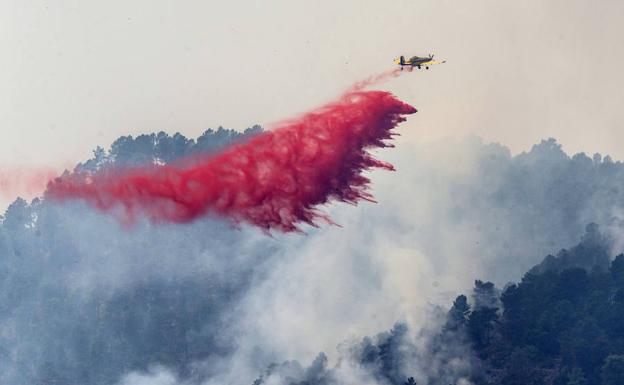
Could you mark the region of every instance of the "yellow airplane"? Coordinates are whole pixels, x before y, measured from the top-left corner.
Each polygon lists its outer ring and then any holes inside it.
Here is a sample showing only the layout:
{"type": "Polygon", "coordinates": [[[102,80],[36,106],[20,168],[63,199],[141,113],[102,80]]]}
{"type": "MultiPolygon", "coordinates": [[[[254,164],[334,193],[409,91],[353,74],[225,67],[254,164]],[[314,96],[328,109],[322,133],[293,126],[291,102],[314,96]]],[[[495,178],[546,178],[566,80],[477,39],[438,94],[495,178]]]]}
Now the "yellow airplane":
{"type": "Polygon", "coordinates": [[[430,65],[444,64],[447,61],[437,61],[433,59],[434,55],[432,54],[427,57],[422,57],[414,56],[406,60],[404,56],[399,56],[401,57],[395,59],[393,63],[400,65],[402,71],[404,66],[409,66],[410,70],[416,67],[420,69],[423,67],[428,70],[430,65]]]}

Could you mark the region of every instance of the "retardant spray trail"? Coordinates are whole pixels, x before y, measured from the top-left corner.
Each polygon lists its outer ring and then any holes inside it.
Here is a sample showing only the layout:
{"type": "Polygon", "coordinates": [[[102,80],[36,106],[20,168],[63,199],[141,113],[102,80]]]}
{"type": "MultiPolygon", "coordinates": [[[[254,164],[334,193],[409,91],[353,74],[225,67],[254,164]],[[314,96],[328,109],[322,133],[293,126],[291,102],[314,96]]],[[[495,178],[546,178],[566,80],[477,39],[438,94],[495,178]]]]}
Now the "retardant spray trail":
{"type": "Polygon", "coordinates": [[[404,115],[416,112],[413,107],[400,101],[388,92],[352,90],[336,101],[297,118],[283,122],[273,129],[256,137],[244,144],[233,146],[216,155],[195,160],[190,167],[159,166],[128,170],[115,174],[111,172],[92,175],[71,175],[60,178],[48,185],[46,197],[54,200],[83,199],[101,210],[123,209],[124,218],[131,219],[144,214],[153,221],[187,222],[202,216],[211,214],[230,219],[233,223],[246,222],[268,230],[297,231],[301,223],[315,224],[318,219],[330,220],[315,207],[333,200],[355,203],[361,200],[373,200],[368,190],[370,180],[361,174],[364,170],[377,167],[392,170],[393,166],[373,158],[365,149],[392,146],[385,142],[393,136],[392,129],[405,120],[404,115]]]}
{"type": "Polygon", "coordinates": [[[360,81],[356,83],[350,88],[348,92],[356,92],[361,91],[368,87],[379,83],[384,82],[392,78],[399,77],[400,75],[405,73],[401,69],[397,68],[395,69],[386,71],[376,75],[370,77],[360,81]]]}

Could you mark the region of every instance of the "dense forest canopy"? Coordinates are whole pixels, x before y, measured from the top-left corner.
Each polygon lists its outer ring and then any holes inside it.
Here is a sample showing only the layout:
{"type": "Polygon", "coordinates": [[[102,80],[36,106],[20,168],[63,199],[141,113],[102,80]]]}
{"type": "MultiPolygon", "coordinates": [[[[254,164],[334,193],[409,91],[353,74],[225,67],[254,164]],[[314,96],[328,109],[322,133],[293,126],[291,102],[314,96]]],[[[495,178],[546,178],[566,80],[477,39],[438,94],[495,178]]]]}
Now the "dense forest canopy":
{"type": "Polygon", "coordinates": [[[199,154],[212,153],[227,146],[244,141],[257,134],[262,133],[262,127],[255,125],[241,132],[220,127],[216,130],[208,129],[196,139],[190,139],[178,133],[170,135],[162,131],[157,134],[146,134],[140,135],[135,138],[131,136],[123,136],[114,141],[108,151],[100,147],[94,150],[94,157],[77,166],[78,170],[94,171],[104,167],[121,167],[138,166],[153,163],[170,163],[178,159],[199,154]]]}

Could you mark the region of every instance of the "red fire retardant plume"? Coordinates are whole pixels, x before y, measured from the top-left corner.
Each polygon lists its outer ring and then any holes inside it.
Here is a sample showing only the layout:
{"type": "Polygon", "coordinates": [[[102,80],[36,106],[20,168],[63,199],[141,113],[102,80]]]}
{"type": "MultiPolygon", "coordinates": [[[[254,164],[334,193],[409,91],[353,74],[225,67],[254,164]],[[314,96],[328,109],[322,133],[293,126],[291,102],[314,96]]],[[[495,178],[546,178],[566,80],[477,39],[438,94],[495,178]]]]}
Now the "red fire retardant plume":
{"type": "Polygon", "coordinates": [[[23,166],[19,167],[4,167],[0,166],[0,200],[13,201],[17,195],[30,199],[44,191],[48,182],[54,179],[58,174],[58,170],[50,168],[39,168],[23,166]]]}
{"type": "Polygon", "coordinates": [[[153,221],[188,222],[205,215],[212,214],[230,219],[235,223],[246,222],[267,230],[296,231],[301,223],[315,224],[317,219],[330,220],[314,207],[332,200],[355,203],[361,200],[373,200],[368,188],[369,180],[361,174],[363,170],[377,167],[393,170],[391,165],[372,158],[365,149],[391,146],[385,142],[393,136],[392,129],[399,123],[405,120],[404,115],[416,112],[414,108],[400,101],[386,91],[362,91],[357,89],[349,92],[336,101],[297,118],[283,122],[273,129],[257,136],[243,144],[231,146],[218,154],[196,159],[185,166],[157,166],[89,175],[68,175],[50,183],[46,196],[54,200],[82,199],[102,210],[115,210],[122,207],[125,219],[133,219],[138,214],[143,214],[153,221]]]}

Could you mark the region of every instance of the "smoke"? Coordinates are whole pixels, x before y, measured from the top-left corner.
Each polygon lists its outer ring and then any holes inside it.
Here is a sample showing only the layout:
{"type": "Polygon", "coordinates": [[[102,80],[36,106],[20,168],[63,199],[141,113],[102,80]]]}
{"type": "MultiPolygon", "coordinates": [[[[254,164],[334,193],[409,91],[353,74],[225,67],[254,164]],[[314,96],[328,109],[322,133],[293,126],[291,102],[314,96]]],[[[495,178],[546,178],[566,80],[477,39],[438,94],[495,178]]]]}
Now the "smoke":
{"type": "MultiPolygon", "coordinates": [[[[0,227],[0,384],[56,383],[60,384],[119,385],[159,384],[194,385],[250,384],[260,378],[267,384],[290,383],[292,378],[314,384],[357,383],[383,385],[413,376],[419,384],[458,383],[474,368],[461,336],[445,335],[440,343],[434,340],[441,321],[432,317],[430,303],[447,305],[459,292],[466,292],[478,277],[501,285],[518,277],[547,254],[574,243],[590,220],[603,226],[622,216],[624,165],[607,158],[566,155],[554,140],[544,141],[527,153],[512,157],[508,148],[471,139],[416,145],[402,144],[401,151],[379,151],[383,161],[396,165],[397,173],[369,172],[379,204],[327,206],[328,214],[345,228],[328,226],[310,229],[307,238],[278,233],[271,238],[244,223],[234,232],[229,223],[200,216],[188,223],[149,223],[145,218],[166,222],[170,217],[150,217],[179,211],[171,196],[140,196],[136,185],[126,189],[136,194],[129,204],[110,195],[110,181],[120,188],[138,174],[150,182],[170,183],[231,153],[232,162],[218,170],[233,172],[247,150],[255,155],[276,152],[289,146],[257,147],[250,143],[297,144],[307,151],[311,148],[294,127],[311,116],[322,122],[304,133],[318,142],[319,157],[312,157],[319,171],[336,173],[338,180],[361,177],[365,166],[346,176],[339,172],[354,171],[353,163],[336,161],[341,156],[353,160],[359,155],[384,168],[387,163],[375,161],[363,151],[379,147],[370,139],[390,131],[371,131],[369,138],[338,130],[333,122],[346,120],[344,109],[334,121],[329,113],[336,104],[361,105],[350,98],[394,98],[388,94],[356,91],[321,109],[279,125],[274,131],[262,135],[258,129],[241,144],[241,137],[226,130],[209,131],[195,140],[163,133],[118,138],[108,151],[99,149],[71,175],[61,179],[82,191],[95,184],[109,188],[94,195],[58,204],[54,200],[17,201],[6,211],[0,227]],[[105,210],[141,216],[131,230],[118,225],[114,217],[93,209],[99,197],[111,206],[105,210]],[[360,143],[335,143],[313,137],[327,131],[339,132],[360,143]],[[399,319],[409,327],[380,334],[399,319]],[[206,155],[197,155],[217,148],[226,150],[206,155]],[[364,358],[371,358],[370,364],[360,365],[364,358]]],[[[251,222],[238,211],[217,212],[214,206],[206,206],[205,214],[221,214],[233,221],[251,222]]],[[[373,112],[349,107],[358,123],[373,112]]],[[[273,164],[269,171],[294,171],[294,151],[287,168],[273,164]]],[[[281,175],[269,174],[259,181],[279,183],[281,175]]],[[[335,190],[324,187],[327,199],[340,199],[335,190]]],[[[365,194],[365,185],[347,185],[365,194]]],[[[286,196],[281,185],[272,192],[286,196]]],[[[222,187],[240,187],[231,180],[222,187]]],[[[326,183],[327,176],[310,174],[326,183]]],[[[367,132],[355,123],[351,130],[367,132]]]]}
{"type": "MultiPolygon", "coordinates": [[[[590,221],[606,227],[613,215],[622,216],[624,164],[580,155],[571,158],[553,141],[545,141],[524,154],[512,157],[507,148],[470,139],[423,145],[401,144],[401,151],[379,151],[374,154],[396,166],[396,174],[377,170],[369,173],[379,204],[331,205],[326,210],[343,228],[328,226],[309,229],[309,237],[295,237],[279,232],[268,238],[255,228],[244,224],[236,231],[228,223],[204,218],[186,224],[152,224],[143,219],[130,229],[122,228],[113,216],[95,210],[84,202],[16,201],[5,213],[0,229],[0,384],[52,383],[74,385],[149,384],[153,383],[195,385],[252,384],[272,364],[292,360],[300,361],[305,381],[315,377],[304,373],[322,350],[327,358],[326,368],[344,383],[382,384],[369,369],[347,364],[365,336],[372,336],[373,351],[387,340],[373,336],[402,319],[416,335],[395,340],[397,349],[418,347],[416,358],[398,372],[404,377],[413,376],[419,384],[435,384],[432,378],[460,378],[472,365],[458,339],[449,338],[444,350],[433,351],[427,346],[435,332],[419,333],[431,313],[428,302],[448,306],[458,293],[467,293],[478,278],[495,282],[499,287],[520,276],[548,253],[576,243],[590,221]],[[342,362],[339,373],[333,370],[342,362]]],[[[204,151],[231,134],[219,129],[194,140],[162,133],[120,138],[106,151],[98,151],[79,168],[94,172],[123,165],[177,159],[204,151]]]]}
{"type": "Polygon", "coordinates": [[[373,168],[393,169],[391,164],[374,159],[366,149],[392,146],[386,142],[395,134],[391,130],[405,119],[404,115],[416,112],[414,108],[400,101],[386,91],[360,91],[364,87],[391,75],[396,71],[360,83],[338,100],[305,115],[282,123],[272,131],[261,134],[246,143],[233,146],[214,156],[206,156],[169,165],[134,168],[122,172],[76,173],[64,176],[49,184],[46,196],[55,200],[82,199],[101,210],[108,211],[123,207],[125,220],[133,221],[139,213],[156,222],[188,222],[208,213],[228,218],[235,223],[246,222],[267,230],[275,229],[287,232],[299,230],[300,222],[315,226],[318,219],[330,220],[315,207],[333,200],[355,204],[361,200],[373,200],[368,190],[369,180],[361,172],[373,168]]]}
{"type": "Polygon", "coordinates": [[[13,200],[18,195],[29,197],[31,198],[42,193],[45,189],[48,182],[54,179],[57,175],[57,171],[51,168],[36,168],[23,166],[14,168],[0,167],[0,201],[13,200]]]}

